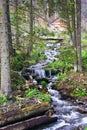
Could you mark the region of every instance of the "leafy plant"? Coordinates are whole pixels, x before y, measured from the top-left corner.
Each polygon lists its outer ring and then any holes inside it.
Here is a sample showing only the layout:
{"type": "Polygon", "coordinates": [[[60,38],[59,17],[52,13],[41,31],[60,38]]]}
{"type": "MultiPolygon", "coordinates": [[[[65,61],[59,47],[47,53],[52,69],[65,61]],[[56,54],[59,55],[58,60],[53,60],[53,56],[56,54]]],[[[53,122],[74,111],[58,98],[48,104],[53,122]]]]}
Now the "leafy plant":
{"type": "Polygon", "coordinates": [[[35,88],[29,88],[25,93],[26,97],[30,98],[34,96],[41,100],[46,102],[50,102],[51,100],[51,98],[49,94],[48,93],[44,93],[35,88]]]}
{"type": "Polygon", "coordinates": [[[65,73],[60,73],[57,75],[58,81],[65,80],[67,76],[67,74],[65,73]]]}
{"type": "Polygon", "coordinates": [[[80,97],[87,96],[87,94],[83,88],[80,88],[76,87],[76,90],[75,88],[74,92],[77,97],[80,97]]]}
{"type": "Polygon", "coordinates": [[[47,86],[47,82],[45,81],[41,81],[41,85],[45,87],[47,86]]]}
{"type": "Polygon", "coordinates": [[[5,97],[0,97],[0,104],[5,103],[3,102],[7,102],[7,98],[5,97]]]}

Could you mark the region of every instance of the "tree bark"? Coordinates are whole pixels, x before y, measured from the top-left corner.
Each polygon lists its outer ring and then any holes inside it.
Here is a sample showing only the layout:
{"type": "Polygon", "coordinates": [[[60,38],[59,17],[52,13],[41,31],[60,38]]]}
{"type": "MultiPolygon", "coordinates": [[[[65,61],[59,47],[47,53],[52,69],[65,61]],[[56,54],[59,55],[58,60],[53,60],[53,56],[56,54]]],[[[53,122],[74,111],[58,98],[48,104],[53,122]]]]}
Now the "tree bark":
{"type": "Polygon", "coordinates": [[[78,70],[78,60],[77,47],[77,29],[76,25],[77,27],[76,22],[76,4],[74,0],[73,0],[73,4],[72,13],[72,21],[73,35],[73,40],[74,54],[74,71],[77,72],[78,70]]]}
{"type": "Polygon", "coordinates": [[[7,25],[8,33],[8,40],[9,46],[10,54],[13,55],[14,51],[13,52],[12,41],[12,37],[11,28],[10,15],[9,4],[9,0],[6,0],[6,8],[7,20],[8,21],[7,25]]]}
{"type": "Polygon", "coordinates": [[[14,0],[14,10],[15,22],[15,44],[18,45],[19,45],[19,26],[18,13],[18,0],[14,0]]]}
{"type": "Polygon", "coordinates": [[[8,29],[7,24],[8,22],[6,12],[6,4],[7,0],[0,0],[0,32],[1,46],[1,93],[7,96],[10,96],[11,94],[11,85],[10,70],[10,64],[9,51],[9,47],[8,40],[9,42],[8,37],[8,29]]]}
{"type": "Polygon", "coordinates": [[[78,71],[82,71],[82,60],[81,47],[81,0],[77,0],[76,2],[78,3],[76,3],[77,7],[77,45],[78,59],[78,71]]]}
{"type": "Polygon", "coordinates": [[[33,44],[33,2],[34,1],[30,0],[30,38],[29,42],[28,51],[27,50],[28,55],[32,52],[33,44]]]}

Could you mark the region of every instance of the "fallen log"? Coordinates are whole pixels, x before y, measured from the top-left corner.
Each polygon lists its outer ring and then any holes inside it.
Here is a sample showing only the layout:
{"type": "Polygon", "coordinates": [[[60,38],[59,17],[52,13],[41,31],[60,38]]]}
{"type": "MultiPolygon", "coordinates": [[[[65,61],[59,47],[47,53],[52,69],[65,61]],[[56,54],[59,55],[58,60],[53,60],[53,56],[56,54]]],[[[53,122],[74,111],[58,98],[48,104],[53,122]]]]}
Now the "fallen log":
{"type": "Polygon", "coordinates": [[[23,130],[28,129],[29,130],[35,127],[40,125],[45,124],[51,123],[57,121],[57,117],[50,117],[46,115],[41,116],[37,117],[27,120],[23,121],[10,125],[0,128],[0,130],[23,130]]]}
{"type": "Polygon", "coordinates": [[[55,38],[50,38],[52,37],[46,38],[42,37],[41,39],[46,40],[58,40],[56,41],[61,42],[65,39],[55,38]]]}
{"type": "Polygon", "coordinates": [[[47,111],[52,108],[49,103],[45,102],[44,103],[36,104],[25,108],[13,110],[14,111],[9,111],[5,113],[1,114],[0,115],[0,127],[10,124],[15,123],[19,121],[22,121],[33,117],[42,115],[43,114],[47,111]]]}

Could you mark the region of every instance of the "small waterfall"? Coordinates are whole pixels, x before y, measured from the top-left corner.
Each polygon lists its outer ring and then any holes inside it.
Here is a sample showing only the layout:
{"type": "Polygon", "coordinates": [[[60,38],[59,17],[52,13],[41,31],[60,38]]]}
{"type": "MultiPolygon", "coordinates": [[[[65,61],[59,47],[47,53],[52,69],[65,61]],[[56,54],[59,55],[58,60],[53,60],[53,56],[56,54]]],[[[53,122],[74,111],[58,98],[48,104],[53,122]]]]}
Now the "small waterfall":
{"type": "Polygon", "coordinates": [[[46,77],[45,70],[43,69],[35,69],[35,73],[38,79],[39,78],[45,78],[46,77]]]}

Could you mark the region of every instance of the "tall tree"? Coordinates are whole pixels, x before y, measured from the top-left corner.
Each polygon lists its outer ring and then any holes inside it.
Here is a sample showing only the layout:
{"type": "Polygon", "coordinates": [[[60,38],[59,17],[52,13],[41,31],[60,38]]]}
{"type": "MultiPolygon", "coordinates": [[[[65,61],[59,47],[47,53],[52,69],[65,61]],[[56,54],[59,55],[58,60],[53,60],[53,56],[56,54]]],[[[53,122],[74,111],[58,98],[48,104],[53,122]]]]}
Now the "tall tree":
{"type": "Polygon", "coordinates": [[[32,52],[33,42],[33,2],[34,1],[30,0],[30,38],[29,42],[30,40],[28,50],[28,54],[30,54],[31,50],[32,52]]]}
{"type": "Polygon", "coordinates": [[[18,7],[19,3],[18,5],[19,1],[20,0],[14,0],[14,11],[15,21],[14,19],[15,25],[15,41],[16,45],[19,45],[19,24],[18,11],[18,7]]]}
{"type": "Polygon", "coordinates": [[[6,9],[7,19],[8,23],[7,24],[8,34],[8,38],[9,42],[8,40],[9,44],[10,54],[13,55],[14,51],[13,52],[12,41],[12,37],[11,28],[10,15],[9,2],[9,0],[7,0],[6,3],[6,9]]]}
{"type": "Polygon", "coordinates": [[[78,58],[78,71],[82,71],[82,58],[81,49],[82,51],[81,46],[81,0],[77,0],[76,3],[77,1],[77,44],[78,58]]]}
{"type": "Polygon", "coordinates": [[[10,96],[11,92],[11,85],[10,70],[10,65],[9,50],[9,45],[8,40],[9,42],[8,37],[8,30],[7,23],[8,23],[6,11],[7,11],[6,8],[6,6],[7,0],[0,0],[0,34],[1,48],[1,93],[7,96],[10,96]]]}

